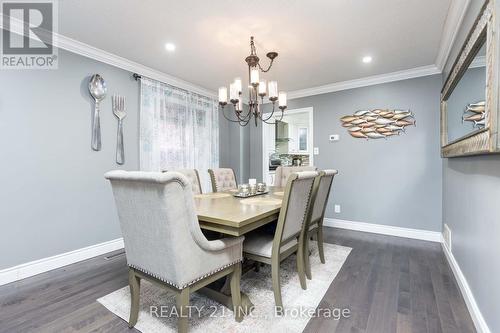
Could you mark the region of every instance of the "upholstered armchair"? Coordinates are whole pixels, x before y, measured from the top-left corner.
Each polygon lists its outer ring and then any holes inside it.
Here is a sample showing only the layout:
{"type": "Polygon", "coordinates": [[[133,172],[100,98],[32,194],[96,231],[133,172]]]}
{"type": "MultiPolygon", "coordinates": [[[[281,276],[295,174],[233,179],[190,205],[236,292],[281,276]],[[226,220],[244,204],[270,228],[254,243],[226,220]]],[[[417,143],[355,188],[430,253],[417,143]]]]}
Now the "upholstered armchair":
{"type": "Polygon", "coordinates": [[[226,191],[232,189],[236,189],[237,187],[236,177],[233,169],[229,168],[219,168],[215,169],[209,169],[208,172],[210,176],[212,187],[213,192],[217,192],[226,191]]]}
{"type": "Polygon", "coordinates": [[[279,274],[280,262],[294,253],[297,253],[297,265],[301,288],[306,289],[306,281],[304,263],[304,252],[305,238],[307,234],[307,226],[306,219],[309,214],[311,198],[315,179],[319,174],[314,171],[302,171],[304,172],[293,173],[289,176],[284,193],[283,201],[278,220],[276,231],[274,236],[266,232],[256,231],[247,234],[243,247],[244,257],[252,260],[271,265],[273,288],[276,308],[279,313],[283,308],[283,304],[281,295],[280,278],[279,274]]]}
{"type": "MultiPolygon", "coordinates": [[[[241,273],[242,249],[243,237],[222,239],[210,241],[205,238],[199,226],[190,182],[185,176],[177,172],[158,173],[154,172],[140,172],[112,171],[105,174],[105,178],[109,179],[113,190],[125,246],[126,257],[129,268],[129,282],[131,293],[131,309],[129,326],[133,327],[137,322],[139,310],[139,296],[140,280],[145,279],[159,283],[177,294],[178,313],[185,313],[189,304],[189,294],[228,274],[231,278],[231,292],[235,308],[240,310],[241,300],[239,285],[241,273]]],[[[178,327],[180,332],[187,332],[188,316],[179,316],[178,327]]],[[[241,320],[241,311],[235,311],[236,319],[241,320]]]]}
{"type": "Polygon", "coordinates": [[[287,167],[279,166],[281,167],[277,167],[275,174],[275,179],[274,186],[277,187],[283,187],[287,184],[287,180],[290,175],[295,172],[306,171],[313,171],[317,169],[313,166],[293,166],[287,167]]]}
{"type": "Polygon", "coordinates": [[[309,259],[309,242],[310,236],[314,236],[317,241],[319,254],[321,263],[325,263],[323,239],[323,222],[325,211],[329,197],[334,176],[338,174],[338,170],[326,170],[320,171],[319,175],[315,181],[313,189],[313,196],[311,204],[310,214],[308,220],[308,232],[309,236],[305,238],[304,255],[306,275],[308,279],[312,279],[311,270],[309,259]]]}

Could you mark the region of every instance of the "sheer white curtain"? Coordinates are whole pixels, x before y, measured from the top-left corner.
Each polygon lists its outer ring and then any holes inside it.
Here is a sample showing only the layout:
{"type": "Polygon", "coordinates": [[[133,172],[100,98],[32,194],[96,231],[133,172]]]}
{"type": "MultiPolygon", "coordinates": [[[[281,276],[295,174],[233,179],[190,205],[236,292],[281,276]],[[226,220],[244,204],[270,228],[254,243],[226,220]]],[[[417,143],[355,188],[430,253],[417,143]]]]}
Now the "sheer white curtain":
{"type": "Polygon", "coordinates": [[[185,168],[198,169],[204,192],[210,188],[207,169],[219,167],[219,137],[217,100],[207,97],[143,77],[141,81],[140,134],[140,169],[146,171],[158,171],[185,168]]]}

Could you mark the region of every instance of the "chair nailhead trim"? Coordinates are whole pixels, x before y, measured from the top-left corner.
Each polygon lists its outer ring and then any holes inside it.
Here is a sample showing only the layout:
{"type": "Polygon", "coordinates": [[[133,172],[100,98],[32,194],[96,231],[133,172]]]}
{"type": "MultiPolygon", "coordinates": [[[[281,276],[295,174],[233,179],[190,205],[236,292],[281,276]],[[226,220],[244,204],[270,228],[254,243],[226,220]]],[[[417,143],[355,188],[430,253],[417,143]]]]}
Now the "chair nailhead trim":
{"type": "Polygon", "coordinates": [[[150,272],[146,270],[135,265],[130,265],[128,266],[132,268],[140,271],[153,277],[178,289],[183,289],[199,281],[220,271],[226,268],[236,264],[243,261],[243,259],[242,258],[223,266],[191,281],[181,286],[158,275],[150,272]]]}
{"type": "MultiPolygon", "coordinates": [[[[307,214],[308,212],[306,208],[306,210],[302,218],[301,226],[302,228],[306,219],[307,214]]],[[[312,183],[308,193],[307,198],[307,200],[310,200],[310,197],[312,193],[313,184],[312,183]]],[[[308,206],[305,207],[308,208],[309,205],[309,207],[309,209],[311,204],[310,201],[308,206]]]]}

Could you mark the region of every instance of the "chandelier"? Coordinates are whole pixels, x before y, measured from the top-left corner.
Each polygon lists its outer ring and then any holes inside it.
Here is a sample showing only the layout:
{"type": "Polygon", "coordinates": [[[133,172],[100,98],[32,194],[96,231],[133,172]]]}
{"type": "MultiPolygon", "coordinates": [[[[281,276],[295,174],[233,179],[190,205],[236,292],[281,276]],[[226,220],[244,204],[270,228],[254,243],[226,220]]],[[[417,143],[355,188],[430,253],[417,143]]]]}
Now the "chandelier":
{"type": "Polygon", "coordinates": [[[269,81],[266,86],[266,81],[259,78],[260,72],[266,73],[271,69],[274,59],[278,56],[278,52],[269,52],[265,55],[271,60],[266,70],[261,65],[257,55],[253,35],[250,40],[250,47],[251,51],[250,55],[245,58],[248,68],[249,81],[248,90],[249,94],[248,99],[248,112],[243,112],[242,80],[237,77],[229,87],[229,101],[232,105],[235,116],[236,117],[232,119],[225,114],[225,108],[228,104],[228,91],[227,87],[220,87],[218,92],[219,102],[223,116],[229,121],[239,123],[240,126],[246,126],[251,120],[253,115],[256,127],[259,119],[268,124],[276,124],[271,120],[276,110],[276,103],[281,111],[281,116],[280,121],[283,117],[284,111],[287,107],[287,97],[286,92],[281,91],[278,93],[277,81],[269,81]],[[262,108],[266,95],[272,104],[272,111],[264,114],[262,108]]]}

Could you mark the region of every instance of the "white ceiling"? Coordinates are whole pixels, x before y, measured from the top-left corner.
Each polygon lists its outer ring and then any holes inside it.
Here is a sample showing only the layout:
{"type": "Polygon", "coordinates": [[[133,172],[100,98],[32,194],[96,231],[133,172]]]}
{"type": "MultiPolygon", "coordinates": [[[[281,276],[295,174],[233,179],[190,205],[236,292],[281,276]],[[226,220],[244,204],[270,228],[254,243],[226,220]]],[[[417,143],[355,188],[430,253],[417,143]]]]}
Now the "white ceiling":
{"type": "Polygon", "coordinates": [[[249,1],[219,0],[215,1],[197,0],[166,1],[162,0],[140,1],[136,0],[59,0],[59,32],[63,35],[93,46],[209,89],[214,90],[238,76],[247,79],[247,69],[244,59],[249,53],[249,36],[255,35],[258,55],[263,59],[268,51],[276,50],[279,54],[271,71],[265,78],[278,80],[280,90],[289,91],[435,64],[444,25],[451,0],[257,0],[249,1]],[[173,42],[177,47],[175,52],[169,53],[164,49],[165,42],[173,42]],[[370,54],[373,58],[372,64],[362,64],[361,57],[370,54]]]}

